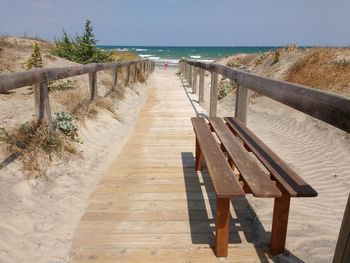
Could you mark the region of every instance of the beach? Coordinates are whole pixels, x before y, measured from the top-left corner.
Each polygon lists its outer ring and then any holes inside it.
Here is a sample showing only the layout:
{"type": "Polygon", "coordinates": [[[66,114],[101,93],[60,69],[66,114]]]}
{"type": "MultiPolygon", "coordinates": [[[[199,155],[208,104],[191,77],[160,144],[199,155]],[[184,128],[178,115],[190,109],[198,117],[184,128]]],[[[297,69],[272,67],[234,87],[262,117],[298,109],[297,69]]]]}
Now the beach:
{"type": "MultiPolygon", "coordinates": [[[[197,245],[191,238],[191,231],[197,228],[189,221],[191,200],[187,200],[184,169],[193,169],[193,158],[183,164],[181,153],[194,153],[194,135],[189,118],[199,113],[208,116],[210,97],[210,74],[206,71],[204,101],[198,104],[198,97],[178,75],[177,58],[168,59],[176,65],[163,70],[161,59],[154,73],[143,83],[137,83],[125,89],[125,97],[113,101],[118,115],[105,108],[98,108],[95,118],[88,118],[79,124],[79,135],[83,143],[77,145],[80,155],[67,159],[58,159],[52,162],[45,176],[37,178],[28,177],[22,169],[20,160],[2,163],[1,173],[0,234],[0,262],[114,262],[123,259],[133,262],[177,262],[170,255],[178,253],[180,259],[185,262],[217,262],[207,237],[197,245]],[[170,172],[153,172],[154,165],[157,169],[168,167],[170,172]],[[152,131],[160,135],[159,139],[152,135],[152,131]],[[182,242],[175,242],[180,235],[182,242]],[[141,147],[136,153],[133,147],[141,147]],[[165,141],[166,147],[158,146],[165,141]],[[167,207],[168,201],[175,206],[167,207]]],[[[232,216],[238,223],[234,228],[232,238],[237,241],[230,244],[231,253],[226,262],[300,262],[323,263],[332,261],[350,185],[350,139],[347,133],[270,99],[251,93],[249,99],[247,126],[269,147],[319,193],[317,198],[292,198],[285,253],[273,257],[267,255],[271,227],[273,199],[253,198],[250,194],[243,200],[237,200],[237,210],[232,209],[232,216]],[[241,261],[235,259],[236,253],[241,261]]],[[[307,51],[282,51],[278,62],[273,65],[274,53],[270,52],[259,65],[255,63],[262,53],[238,55],[215,59],[224,66],[230,62],[258,75],[279,79],[283,79],[294,64],[307,55],[307,51]]],[[[13,127],[33,118],[34,107],[31,94],[26,87],[9,94],[1,94],[2,108],[1,126],[13,127]]],[[[234,116],[235,108],[235,90],[218,101],[218,117],[234,116]]],[[[99,72],[100,96],[106,96],[111,86],[111,72],[99,72]]],[[[15,52],[6,53],[9,57],[7,61],[14,71],[21,71],[19,64],[14,65],[11,55],[25,59],[29,52],[22,47],[15,52]]],[[[60,58],[50,57],[45,60],[45,67],[78,65],[60,58]]],[[[68,108],[59,98],[65,91],[50,94],[54,111],[68,108]]],[[[78,76],[76,80],[81,90],[88,94],[88,76],[78,76]]],[[[331,91],[347,96],[350,87],[335,83],[331,91]]],[[[348,50],[343,51],[336,49],[336,57],[348,58],[348,50]]],[[[153,54],[147,47],[134,47],[141,52],[153,54]]],[[[195,52],[191,56],[202,56],[194,59],[210,59],[195,52]]],[[[209,219],[213,220],[210,208],[206,209],[209,219]]],[[[202,199],[208,204],[211,192],[202,199]]]]}

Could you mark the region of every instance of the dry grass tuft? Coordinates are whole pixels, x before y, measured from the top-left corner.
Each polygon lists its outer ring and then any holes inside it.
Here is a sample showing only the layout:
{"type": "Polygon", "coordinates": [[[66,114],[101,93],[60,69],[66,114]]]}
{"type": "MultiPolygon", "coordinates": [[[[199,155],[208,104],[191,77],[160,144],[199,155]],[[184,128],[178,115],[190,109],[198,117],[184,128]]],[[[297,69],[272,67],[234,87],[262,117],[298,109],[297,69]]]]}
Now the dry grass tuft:
{"type": "Polygon", "coordinates": [[[137,75],[137,79],[139,83],[145,83],[146,82],[146,78],[142,73],[140,70],[138,70],[137,75]]]}
{"type": "Polygon", "coordinates": [[[324,48],[318,48],[307,51],[310,52],[291,67],[291,68],[286,75],[285,80],[288,81],[325,90],[339,91],[350,86],[350,58],[348,57],[339,58],[338,54],[346,52],[346,49],[324,48]]]}
{"type": "Polygon", "coordinates": [[[109,111],[114,114],[116,113],[116,110],[114,106],[115,104],[114,100],[110,97],[100,97],[98,98],[92,102],[91,103],[93,107],[95,107],[108,110],[109,111]]]}
{"type": "Polygon", "coordinates": [[[129,51],[114,51],[113,50],[112,55],[113,60],[118,61],[125,61],[138,60],[142,58],[137,54],[137,53],[129,51]]]}
{"type": "Polygon", "coordinates": [[[37,177],[45,175],[52,159],[56,156],[61,158],[68,155],[77,154],[77,152],[71,142],[70,138],[58,131],[54,131],[50,129],[47,123],[40,123],[35,121],[31,121],[18,126],[9,130],[2,129],[0,140],[5,143],[5,152],[13,156],[19,157],[22,161],[24,171],[31,177],[37,177]]]}

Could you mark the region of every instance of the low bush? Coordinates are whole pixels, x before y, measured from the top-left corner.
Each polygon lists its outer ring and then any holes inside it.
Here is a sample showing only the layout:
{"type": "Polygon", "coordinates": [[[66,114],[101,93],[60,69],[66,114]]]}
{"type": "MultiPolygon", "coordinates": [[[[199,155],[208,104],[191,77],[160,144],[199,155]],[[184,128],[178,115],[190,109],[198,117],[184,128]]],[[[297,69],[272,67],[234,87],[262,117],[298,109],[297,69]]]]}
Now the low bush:
{"type": "Polygon", "coordinates": [[[218,98],[219,100],[225,97],[233,92],[237,86],[237,85],[234,81],[227,79],[221,79],[219,83],[218,96],[218,98]]]}
{"type": "Polygon", "coordinates": [[[72,89],[76,89],[77,87],[77,81],[75,80],[58,80],[56,81],[52,81],[48,82],[48,88],[49,92],[52,92],[60,90],[61,91],[72,89]]]}
{"type": "Polygon", "coordinates": [[[46,122],[41,123],[36,121],[30,121],[8,130],[2,128],[1,133],[0,140],[5,143],[5,149],[8,154],[19,157],[22,161],[24,171],[30,176],[38,177],[44,175],[46,172],[50,162],[54,156],[62,157],[66,154],[75,154],[77,153],[74,147],[71,143],[72,139],[59,130],[52,130],[46,122]]]}
{"type": "Polygon", "coordinates": [[[55,129],[60,131],[70,138],[74,141],[79,141],[78,132],[78,126],[74,123],[74,119],[72,115],[68,113],[64,112],[58,112],[54,114],[56,115],[56,116],[54,124],[55,128],[55,129]]]}
{"type": "Polygon", "coordinates": [[[55,44],[52,48],[51,52],[53,55],[61,57],[81,64],[96,63],[106,62],[113,61],[112,53],[107,51],[102,50],[96,47],[97,40],[95,40],[93,32],[93,28],[90,21],[86,20],[84,31],[83,35],[76,35],[76,38],[69,37],[65,31],[63,31],[63,36],[60,38],[55,40],[55,44]]]}

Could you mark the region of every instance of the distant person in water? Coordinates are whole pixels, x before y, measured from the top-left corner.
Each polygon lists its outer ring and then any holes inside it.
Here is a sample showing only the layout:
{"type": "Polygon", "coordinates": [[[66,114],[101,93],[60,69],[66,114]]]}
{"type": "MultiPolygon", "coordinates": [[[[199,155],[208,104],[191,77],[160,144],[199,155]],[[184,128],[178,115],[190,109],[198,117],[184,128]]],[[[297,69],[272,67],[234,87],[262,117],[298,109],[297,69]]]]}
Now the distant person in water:
{"type": "Polygon", "coordinates": [[[168,63],[166,61],[163,65],[165,70],[167,69],[168,65],[168,63]]]}

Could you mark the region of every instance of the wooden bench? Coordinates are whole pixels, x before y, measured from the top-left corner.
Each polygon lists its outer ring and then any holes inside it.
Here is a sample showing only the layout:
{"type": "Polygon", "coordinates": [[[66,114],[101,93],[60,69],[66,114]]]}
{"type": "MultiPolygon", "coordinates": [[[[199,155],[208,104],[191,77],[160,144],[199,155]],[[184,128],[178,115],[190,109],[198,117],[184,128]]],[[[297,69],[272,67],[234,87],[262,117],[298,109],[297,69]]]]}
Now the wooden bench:
{"type": "Polygon", "coordinates": [[[216,228],[216,247],[215,252],[217,257],[226,257],[228,252],[230,208],[230,199],[250,194],[256,197],[269,198],[274,198],[274,204],[270,248],[273,255],[284,252],[286,239],[289,209],[291,197],[317,197],[317,192],[308,184],[281,159],[258,138],[241,122],[236,118],[223,118],[214,117],[206,119],[198,117],[191,118],[196,136],[196,170],[201,172],[204,158],[216,195],[216,216],[215,220],[216,228]],[[265,167],[268,173],[262,169],[258,162],[265,167]],[[252,158],[251,152],[257,157],[252,158]]]}

